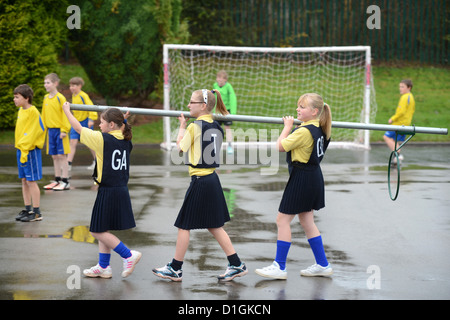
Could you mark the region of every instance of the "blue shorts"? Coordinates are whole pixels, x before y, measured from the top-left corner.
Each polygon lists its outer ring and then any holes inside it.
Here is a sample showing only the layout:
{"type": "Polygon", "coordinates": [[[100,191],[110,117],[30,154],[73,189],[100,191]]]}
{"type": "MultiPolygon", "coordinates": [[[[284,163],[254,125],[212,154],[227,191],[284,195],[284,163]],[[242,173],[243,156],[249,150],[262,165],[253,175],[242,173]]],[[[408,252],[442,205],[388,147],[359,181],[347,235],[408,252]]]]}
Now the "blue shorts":
{"type": "MultiPolygon", "coordinates": [[[[71,141],[72,140],[75,139],[79,141],[80,139],[80,134],[76,132],[72,127],[70,130],[69,136],[71,141]]],[[[88,128],[88,126],[89,118],[84,119],[86,120],[80,121],[81,126],[84,127],[88,128]]]]}
{"type": "Polygon", "coordinates": [[[17,159],[18,171],[18,175],[20,179],[24,178],[28,181],[36,181],[42,179],[42,162],[41,149],[37,148],[33,150],[29,151],[27,158],[27,162],[23,163],[20,162],[21,152],[20,150],[17,150],[16,155],[17,159]]]}
{"type": "MultiPolygon", "coordinates": [[[[385,134],[386,137],[390,138],[395,140],[395,136],[396,132],[394,131],[386,131],[385,134]]],[[[397,141],[404,141],[406,137],[405,136],[405,135],[398,134],[397,137],[397,141]]]]}
{"type": "Polygon", "coordinates": [[[48,128],[48,154],[51,155],[61,155],[65,154],[64,146],[63,145],[63,141],[60,137],[60,132],[61,134],[60,128],[48,128]]]}

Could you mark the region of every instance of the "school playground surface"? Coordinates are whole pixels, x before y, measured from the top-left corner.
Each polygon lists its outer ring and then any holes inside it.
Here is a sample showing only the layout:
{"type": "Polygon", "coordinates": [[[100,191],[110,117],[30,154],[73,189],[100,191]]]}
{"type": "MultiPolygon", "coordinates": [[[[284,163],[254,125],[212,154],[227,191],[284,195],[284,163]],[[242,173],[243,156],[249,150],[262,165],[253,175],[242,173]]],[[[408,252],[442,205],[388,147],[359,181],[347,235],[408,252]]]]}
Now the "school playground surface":
{"type": "MultiPolygon", "coordinates": [[[[272,264],[275,253],[276,231],[275,218],[283,189],[288,177],[283,158],[277,174],[263,175],[259,165],[239,164],[224,165],[218,170],[233,219],[225,226],[241,259],[247,264],[249,275],[228,283],[219,283],[215,277],[226,269],[227,260],[219,246],[207,231],[193,231],[184,266],[183,283],[174,283],[159,279],[152,274],[151,269],[165,265],[173,256],[177,231],[173,225],[189,182],[186,165],[172,165],[169,153],[147,146],[136,146],[132,154],[132,166],[129,187],[137,224],[134,230],[117,232],[120,239],[131,248],[142,252],[143,256],[132,275],[125,279],[121,279],[122,260],[112,252],[113,279],[90,279],[78,276],[82,270],[97,263],[98,247],[89,236],[87,229],[96,192],[86,166],[90,163],[88,149],[79,147],[72,173],[70,192],[41,191],[41,205],[44,221],[30,223],[16,222],[13,217],[22,209],[21,185],[17,177],[14,152],[9,147],[0,149],[0,284],[0,300],[25,299],[124,300],[128,299],[171,300],[242,300],[250,300],[349,299],[353,300],[394,299],[450,299],[450,145],[416,145],[408,144],[404,149],[405,160],[401,172],[400,194],[396,201],[390,200],[387,181],[387,164],[389,153],[383,145],[373,146],[370,151],[334,149],[328,151],[322,166],[326,184],[326,208],[316,213],[316,220],[323,237],[327,255],[336,273],[330,278],[308,278],[299,276],[299,270],[313,264],[313,257],[304,235],[296,219],[292,224],[293,242],[288,258],[288,279],[284,281],[267,280],[255,274],[254,269],[272,264]]],[[[44,178],[40,183],[41,187],[51,179],[53,171],[49,157],[44,155],[44,178]]]]}

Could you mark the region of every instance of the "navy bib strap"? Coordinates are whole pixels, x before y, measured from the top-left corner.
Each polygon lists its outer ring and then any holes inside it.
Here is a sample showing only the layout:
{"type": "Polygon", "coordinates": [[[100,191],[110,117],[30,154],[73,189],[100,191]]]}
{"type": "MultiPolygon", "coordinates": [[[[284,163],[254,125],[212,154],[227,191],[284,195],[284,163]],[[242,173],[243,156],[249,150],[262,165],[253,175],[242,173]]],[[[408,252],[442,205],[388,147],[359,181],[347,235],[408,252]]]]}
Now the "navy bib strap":
{"type": "Polygon", "coordinates": [[[185,153],[185,164],[195,168],[215,168],[219,167],[220,163],[220,152],[222,145],[224,134],[223,130],[216,120],[211,123],[203,120],[197,120],[193,122],[200,126],[201,130],[201,136],[200,140],[201,148],[202,152],[198,164],[194,166],[189,160],[188,152],[185,153]]]}

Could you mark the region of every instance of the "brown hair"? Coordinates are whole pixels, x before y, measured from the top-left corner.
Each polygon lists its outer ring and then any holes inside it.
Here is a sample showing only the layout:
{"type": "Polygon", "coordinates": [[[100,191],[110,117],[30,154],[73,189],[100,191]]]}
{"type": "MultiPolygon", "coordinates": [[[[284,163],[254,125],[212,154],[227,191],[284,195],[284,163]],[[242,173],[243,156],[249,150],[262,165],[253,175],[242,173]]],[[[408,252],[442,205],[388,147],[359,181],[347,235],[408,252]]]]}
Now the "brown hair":
{"type": "MultiPolygon", "coordinates": [[[[223,102],[220,92],[217,90],[207,90],[207,109],[210,113],[216,106],[216,110],[223,115],[225,115],[229,114],[229,113],[226,107],[223,102]],[[217,95],[217,99],[216,98],[217,95]],[[217,100],[217,104],[216,103],[217,100]]],[[[199,97],[199,99],[203,101],[203,90],[197,90],[193,92],[199,97]]]]}
{"type": "Polygon", "coordinates": [[[34,93],[31,87],[26,84],[21,84],[15,88],[13,94],[18,94],[22,95],[25,99],[28,99],[28,103],[31,104],[32,104],[33,97],[34,93]]]}
{"type": "Polygon", "coordinates": [[[306,101],[307,105],[312,108],[318,109],[319,124],[326,136],[327,140],[331,137],[331,132],[332,120],[331,109],[328,104],[324,103],[323,98],[319,95],[315,93],[306,93],[300,97],[298,101],[298,105],[304,101],[306,101]]]}
{"type": "Polygon", "coordinates": [[[109,108],[107,109],[101,113],[101,117],[107,122],[114,122],[118,127],[123,128],[122,130],[124,138],[124,139],[128,141],[132,139],[132,133],[131,126],[126,122],[124,122],[125,119],[123,114],[119,109],[115,108],[109,108]]]}
{"type": "Polygon", "coordinates": [[[409,79],[403,79],[405,80],[401,80],[400,83],[402,83],[406,85],[410,90],[412,90],[413,84],[411,80],[409,79]]]}
{"type": "Polygon", "coordinates": [[[80,77],[74,77],[69,80],[69,84],[78,85],[84,86],[84,80],[80,77]]]}

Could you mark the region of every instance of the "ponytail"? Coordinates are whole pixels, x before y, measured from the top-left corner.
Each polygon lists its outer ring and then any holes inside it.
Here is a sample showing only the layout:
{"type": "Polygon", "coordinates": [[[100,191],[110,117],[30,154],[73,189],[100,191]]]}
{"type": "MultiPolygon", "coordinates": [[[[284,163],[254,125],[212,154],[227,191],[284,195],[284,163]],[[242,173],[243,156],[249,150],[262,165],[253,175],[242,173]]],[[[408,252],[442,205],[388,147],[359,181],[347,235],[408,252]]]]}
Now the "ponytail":
{"type": "Polygon", "coordinates": [[[220,114],[225,115],[229,114],[229,113],[225,105],[222,100],[220,92],[218,90],[214,90],[200,89],[202,90],[198,90],[194,91],[194,94],[198,95],[199,99],[203,99],[203,100],[206,104],[207,110],[211,113],[215,106],[217,108],[216,109],[220,114]],[[217,100],[217,105],[216,103],[217,100]]]}
{"type": "Polygon", "coordinates": [[[132,140],[132,132],[131,125],[130,125],[126,122],[123,123],[124,126],[122,132],[123,132],[124,140],[128,141],[132,140]]]}
{"type": "Polygon", "coordinates": [[[229,113],[225,105],[222,100],[220,92],[217,90],[214,90],[210,91],[214,94],[215,93],[217,97],[217,100],[216,109],[220,114],[225,115],[229,114],[229,113]]]}
{"type": "Polygon", "coordinates": [[[331,135],[332,119],[331,110],[330,106],[326,103],[324,103],[324,106],[321,115],[320,114],[319,124],[326,136],[327,140],[330,139],[331,135]]]}

